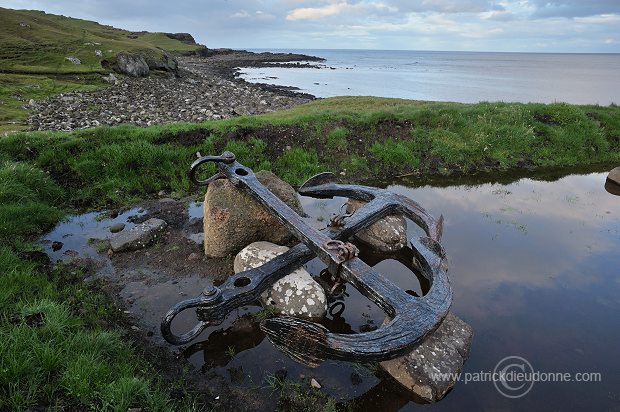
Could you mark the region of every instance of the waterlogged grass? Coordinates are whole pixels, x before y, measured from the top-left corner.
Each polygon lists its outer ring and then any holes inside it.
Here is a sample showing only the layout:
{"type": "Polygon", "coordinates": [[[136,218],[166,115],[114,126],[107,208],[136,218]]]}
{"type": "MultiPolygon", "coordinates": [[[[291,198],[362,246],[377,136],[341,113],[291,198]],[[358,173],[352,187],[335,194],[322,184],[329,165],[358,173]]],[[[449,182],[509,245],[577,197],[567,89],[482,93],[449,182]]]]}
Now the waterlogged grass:
{"type": "Polygon", "coordinates": [[[84,272],[61,265],[50,271],[37,259],[41,253],[30,244],[30,239],[48,229],[64,215],[62,205],[67,199],[67,191],[35,165],[24,162],[4,161],[0,167],[0,410],[21,410],[51,408],[77,410],[93,409],[126,411],[129,407],[141,407],[147,410],[168,410],[178,407],[191,409],[191,404],[180,405],[171,401],[169,394],[155,377],[154,368],[138,356],[127,342],[126,332],[114,325],[120,320],[109,298],[83,282],[84,272]]]}

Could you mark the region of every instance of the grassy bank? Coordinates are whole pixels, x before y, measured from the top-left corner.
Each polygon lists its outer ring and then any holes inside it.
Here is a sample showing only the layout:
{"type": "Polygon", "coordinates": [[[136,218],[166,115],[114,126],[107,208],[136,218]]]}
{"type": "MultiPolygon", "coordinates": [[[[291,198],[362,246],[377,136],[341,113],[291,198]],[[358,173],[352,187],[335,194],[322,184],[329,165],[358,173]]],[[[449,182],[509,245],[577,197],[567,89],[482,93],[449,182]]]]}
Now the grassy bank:
{"type": "Polygon", "coordinates": [[[291,110],[261,116],[245,117],[199,124],[176,124],[146,128],[128,126],[108,127],[64,133],[18,133],[0,140],[0,155],[9,160],[25,162],[44,171],[65,189],[72,205],[89,207],[119,205],[164,189],[181,193],[188,192],[187,167],[197,152],[213,154],[228,150],[235,152],[241,162],[255,169],[271,169],[293,185],[297,185],[312,174],[328,170],[341,174],[345,180],[358,181],[388,176],[462,173],[536,167],[581,165],[620,160],[620,107],[492,103],[468,104],[419,102],[376,98],[334,98],[314,102],[291,110]]]}
{"type": "Polygon", "coordinates": [[[146,128],[124,126],[76,131],[72,133],[18,133],[0,139],[0,324],[0,407],[19,410],[34,406],[127,410],[132,405],[154,410],[191,407],[171,400],[170,392],[163,389],[156,370],[126,342],[131,341],[123,327],[115,327],[121,320],[107,297],[82,281],[84,272],[72,267],[48,268],[32,242],[72,209],[123,206],[165,189],[181,195],[192,192],[186,171],[196,152],[211,154],[229,150],[236,153],[240,162],[257,170],[271,169],[295,186],[314,173],[327,170],[341,174],[341,179],[347,182],[405,174],[442,174],[527,167],[585,165],[605,161],[620,161],[620,111],[619,107],[486,103],[476,105],[419,102],[373,98],[336,98],[319,101],[284,112],[201,124],[161,126],[146,128]]]}

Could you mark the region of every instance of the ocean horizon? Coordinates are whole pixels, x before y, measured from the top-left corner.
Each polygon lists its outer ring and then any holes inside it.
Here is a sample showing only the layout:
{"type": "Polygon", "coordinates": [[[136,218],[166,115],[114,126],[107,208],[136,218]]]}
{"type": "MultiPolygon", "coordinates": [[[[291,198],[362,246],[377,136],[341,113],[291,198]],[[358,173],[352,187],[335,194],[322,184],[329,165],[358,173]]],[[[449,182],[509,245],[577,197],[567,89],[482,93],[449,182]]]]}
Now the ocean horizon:
{"type": "Polygon", "coordinates": [[[308,67],[290,68],[241,68],[241,77],[249,82],[279,85],[298,88],[302,92],[311,94],[317,97],[352,96],[368,96],[391,97],[418,100],[472,103],[487,101],[552,103],[589,104],[607,105],[620,102],[620,53],[546,53],[512,52],[434,51],[343,49],[248,49],[255,52],[263,51],[300,53],[325,58],[320,69],[308,67]]]}

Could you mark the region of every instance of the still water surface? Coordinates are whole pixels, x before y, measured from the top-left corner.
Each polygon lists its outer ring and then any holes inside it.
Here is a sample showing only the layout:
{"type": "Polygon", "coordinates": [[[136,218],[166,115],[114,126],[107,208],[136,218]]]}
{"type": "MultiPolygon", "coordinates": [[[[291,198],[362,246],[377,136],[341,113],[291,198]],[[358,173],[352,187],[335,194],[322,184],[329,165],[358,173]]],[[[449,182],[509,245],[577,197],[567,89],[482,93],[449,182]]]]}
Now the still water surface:
{"type": "MultiPolygon", "coordinates": [[[[617,78],[620,71],[620,54],[571,54],[525,53],[440,52],[428,51],[347,50],[286,50],[325,58],[327,68],[242,68],[242,77],[248,81],[299,87],[303,91],[319,97],[328,97],[348,95],[392,97],[421,100],[473,103],[485,101],[524,102],[591,104],[607,105],[613,102],[620,103],[620,83],[617,78]]],[[[263,50],[283,52],[285,50],[263,50]]]]}
{"type": "MultiPolygon", "coordinates": [[[[452,312],[473,326],[474,334],[471,354],[463,373],[491,372],[499,361],[508,356],[520,356],[530,362],[535,371],[573,374],[592,372],[601,374],[601,382],[536,382],[526,397],[509,399],[501,395],[490,382],[458,383],[445,399],[433,405],[420,405],[393,381],[370,368],[345,362],[326,361],[318,369],[309,369],[291,360],[271,345],[248,314],[259,312],[258,307],[244,307],[232,312],[223,325],[210,328],[183,353],[199,370],[224,376],[229,384],[255,392],[263,409],[274,399],[270,381],[280,370],[286,370],[286,378],[295,381],[301,376],[317,378],[324,391],[342,402],[349,401],[351,410],[408,411],[421,409],[438,410],[616,410],[620,404],[620,358],[617,351],[620,338],[620,198],[604,191],[605,173],[596,172],[555,177],[550,182],[534,175],[516,180],[507,176],[503,183],[441,182],[420,186],[415,182],[402,180],[388,184],[390,190],[409,196],[435,215],[443,214],[445,218],[443,242],[450,264],[449,274],[454,293],[452,312]]],[[[385,317],[380,310],[349,286],[342,316],[327,316],[324,324],[333,330],[352,333],[381,324],[385,317]]],[[[93,213],[69,219],[45,238],[77,243],[68,245],[84,254],[89,236],[111,222],[98,222],[93,213]],[[65,231],[76,234],[68,238],[61,236],[65,231]]],[[[346,199],[321,199],[301,198],[312,225],[323,227],[346,199]]],[[[404,266],[393,261],[383,261],[377,269],[404,289],[420,290],[418,282],[404,266]]],[[[156,327],[162,314],[180,298],[177,292],[164,294],[166,283],[151,288],[153,323],[156,327]]],[[[177,334],[194,325],[195,316],[177,321],[177,334]]],[[[202,204],[191,204],[189,210],[191,217],[202,217],[202,204]]],[[[313,260],[306,267],[314,275],[318,275],[323,265],[313,260]]],[[[205,280],[191,278],[187,282],[195,282],[192,292],[199,291],[205,280]]],[[[410,236],[419,232],[410,223],[410,236]]]]}

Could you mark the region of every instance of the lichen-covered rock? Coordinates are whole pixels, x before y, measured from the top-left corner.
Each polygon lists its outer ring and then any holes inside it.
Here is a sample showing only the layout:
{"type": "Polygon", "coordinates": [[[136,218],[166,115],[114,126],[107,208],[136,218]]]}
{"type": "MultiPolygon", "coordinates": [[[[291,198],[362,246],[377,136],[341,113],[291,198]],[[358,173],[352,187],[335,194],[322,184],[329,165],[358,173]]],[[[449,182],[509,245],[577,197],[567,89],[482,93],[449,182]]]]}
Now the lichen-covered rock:
{"type": "Polygon", "coordinates": [[[471,326],[451,313],[448,313],[442,324],[415,349],[406,355],[392,360],[381,362],[380,366],[404,387],[428,402],[435,402],[443,398],[456,382],[454,378],[461,370],[470,352],[473,333],[471,326]],[[440,380],[439,375],[446,378],[440,380]]]}
{"type": "MultiPolygon", "coordinates": [[[[311,276],[305,269],[299,268],[275,282],[271,287],[261,295],[261,300],[264,306],[276,309],[279,313],[306,319],[318,319],[325,316],[327,308],[325,291],[311,276]]],[[[234,259],[234,269],[236,273],[258,267],[287,251],[288,247],[276,245],[268,242],[261,241],[252,243],[240,251],[234,259]]]]}
{"type": "Polygon", "coordinates": [[[157,234],[165,228],[167,224],[164,220],[156,218],[151,218],[129,230],[125,230],[113,234],[110,239],[110,247],[115,252],[120,252],[140,249],[150,244],[157,236],[157,234]]]}
{"type": "MultiPolygon", "coordinates": [[[[407,244],[407,227],[405,218],[401,216],[394,216],[388,216],[376,222],[369,227],[359,232],[355,235],[355,239],[365,244],[376,251],[381,252],[390,253],[398,251],[407,244]]],[[[361,207],[367,202],[351,199],[347,201],[347,213],[351,213],[361,207]]]]}
{"type": "Polygon", "coordinates": [[[126,74],[132,77],[145,77],[149,75],[149,66],[143,56],[137,54],[123,53],[119,53],[116,57],[116,69],[121,73],[126,74]]]}
{"type": "MultiPolygon", "coordinates": [[[[205,255],[209,257],[222,257],[234,254],[250,243],[263,240],[278,244],[287,243],[292,237],[289,231],[255,200],[248,194],[236,188],[227,180],[215,180],[209,186],[205,196],[204,209],[204,247],[205,255]]],[[[303,210],[296,193],[292,187],[270,172],[266,171],[260,171],[255,174],[260,182],[297,212],[302,214],[303,210]]]]}

